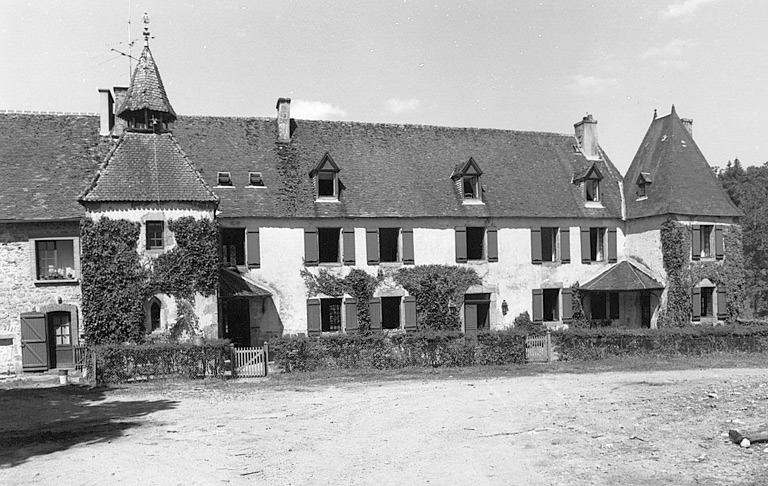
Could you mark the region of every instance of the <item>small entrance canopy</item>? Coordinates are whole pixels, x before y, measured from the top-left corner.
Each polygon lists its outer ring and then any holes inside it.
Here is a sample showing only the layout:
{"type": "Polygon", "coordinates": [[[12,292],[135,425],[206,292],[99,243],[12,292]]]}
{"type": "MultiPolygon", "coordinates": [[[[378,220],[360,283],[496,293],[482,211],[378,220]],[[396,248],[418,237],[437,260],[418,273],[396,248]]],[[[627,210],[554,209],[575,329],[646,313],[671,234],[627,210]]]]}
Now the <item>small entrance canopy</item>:
{"type": "Polygon", "coordinates": [[[260,297],[271,296],[271,292],[245,280],[241,275],[234,271],[224,268],[220,268],[219,275],[219,296],[224,298],[231,297],[260,297]]]}
{"type": "Polygon", "coordinates": [[[606,271],[580,286],[580,290],[593,291],[631,291],[654,290],[660,290],[665,287],[660,283],[631,263],[627,261],[623,261],[613,265],[606,271]]]}

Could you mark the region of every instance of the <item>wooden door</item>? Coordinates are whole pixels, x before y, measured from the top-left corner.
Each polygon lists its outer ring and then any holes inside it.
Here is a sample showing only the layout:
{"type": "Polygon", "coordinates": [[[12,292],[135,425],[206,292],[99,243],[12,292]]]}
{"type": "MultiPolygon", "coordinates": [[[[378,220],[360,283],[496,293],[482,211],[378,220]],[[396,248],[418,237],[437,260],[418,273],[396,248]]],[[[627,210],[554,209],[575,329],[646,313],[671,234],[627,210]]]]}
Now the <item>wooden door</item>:
{"type": "Polygon", "coordinates": [[[41,313],[24,313],[20,315],[21,321],[21,333],[22,363],[24,371],[37,371],[49,369],[49,356],[47,334],[47,328],[45,315],[41,313]]]}
{"type": "Polygon", "coordinates": [[[650,294],[646,292],[642,292],[640,297],[641,315],[641,326],[646,328],[650,328],[651,322],[651,303],[650,294]]]}
{"type": "Polygon", "coordinates": [[[48,332],[50,348],[50,353],[49,364],[51,368],[74,367],[74,352],[72,330],[71,316],[70,312],[52,312],[47,314],[48,322],[48,332]]]}

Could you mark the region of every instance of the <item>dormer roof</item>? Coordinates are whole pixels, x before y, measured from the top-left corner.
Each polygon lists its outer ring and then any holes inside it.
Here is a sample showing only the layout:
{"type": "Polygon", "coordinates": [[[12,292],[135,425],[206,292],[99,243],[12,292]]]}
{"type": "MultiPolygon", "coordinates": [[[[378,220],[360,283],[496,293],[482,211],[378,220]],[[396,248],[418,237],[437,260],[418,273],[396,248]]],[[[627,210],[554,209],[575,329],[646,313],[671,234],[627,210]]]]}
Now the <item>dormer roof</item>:
{"type": "Polygon", "coordinates": [[[466,162],[458,164],[454,169],[451,179],[456,179],[460,177],[469,176],[479,176],[483,174],[483,173],[479,166],[476,162],[472,156],[466,162]]]}
{"type": "Polygon", "coordinates": [[[593,164],[583,166],[575,171],[572,179],[574,183],[580,183],[587,179],[591,179],[602,180],[603,176],[595,163],[591,163],[593,164]]]}
{"type": "Polygon", "coordinates": [[[337,174],[341,170],[327,151],[316,165],[312,169],[309,174],[310,177],[314,177],[318,172],[323,171],[336,172],[337,174]]]}

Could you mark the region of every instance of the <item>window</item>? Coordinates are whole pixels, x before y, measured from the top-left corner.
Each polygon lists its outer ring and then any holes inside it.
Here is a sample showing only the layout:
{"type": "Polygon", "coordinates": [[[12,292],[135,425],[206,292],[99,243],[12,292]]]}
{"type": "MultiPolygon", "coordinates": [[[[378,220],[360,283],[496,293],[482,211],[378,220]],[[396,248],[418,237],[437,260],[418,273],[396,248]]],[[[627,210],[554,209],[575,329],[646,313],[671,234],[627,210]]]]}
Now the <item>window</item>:
{"type": "Polygon", "coordinates": [[[164,248],[164,221],[146,221],[146,250],[160,249],[164,248]]]}
{"type": "Polygon", "coordinates": [[[33,240],[36,264],[35,267],[35,280],[42,281],[52,281],[73,280],[78,277],[76,268],[75,257],[75,243],[74,239],[56,239],[54,240],[33,240]]]}
{"type": "Polygon", "coordinates": [[[381,262],[400,262],[400,257],[399,247],[400,245],[400,228],[381,228],[378,230],[379,242],[379,257],[381,262]]]}
{"type": "Polygon", "coordinates": [[[573,296],[570,288],[550,288],[546,289],[533,289],[533,308],[532,321],[540,323],[551,321],[561,321],[566,324],[572,320],[573,310],[573,296]]]}
{"type": "Polygon", "coordinates": [[[559,321],[559,295],[560,293],[559,289],[543,289],[543,321],[559,321]]]}
{"type": "Polygon", "coordinates": [[[542,262],[554,262],[558,260],[557,252],[558,228],[554,227],[543,227],[541,230],[541,234],[542,262]]]}
{"type": "Polygon", "coordinates": [[[319,263],[340,263],[340,228],[318,228],[318,259],[319,263]]]}
{"type": "Polygon", "coordinates": [[[329,153],[326,153],[310,172],[309,175],[314,181],[316,189],[316,196],[318,201],[337,201],[339,198],[341,186],[338,176],[340,169],[338,165],[333,160],[329,153]]]}
{"type": "Polygon", "coordinates": [[[637,198],[639,199],[646,198],[647,196],[647,183],[643,182],[639,182],[641,183],[638,183],[637,198]]]}
{"type": "Polygon", "coordinates": [[[231,177],[230,172],[218,172],[217,179],[217,186],[222,187],[234,186],[231,177]]]}
{"type": "Polygon", "coordinates": [[[317,179],[317,193],[319,198],[338,198],[338,188],[336,173],[329,171],[318,172],[317,179]]]}
{"type": "Polygon", "coordinates": [[[458,164],[454,169],[451,178],[455,185],[457,191],[464,204],[482,204],[483,194],[480,178],[483,172],[471,156],[466,162],[458,164]]]}
{"type": "Polygon", "coordinates": [[[605,228],[590,228],[589,233],[590,255],[590,261],[605,261],[605,228]]]}
{"type": "Polygon", "coordinates": [[[401,297],[381,297],[381,325],[382,329],[399,329],[401,320],[400,312],[401,308],[401,297]]]}
{"type": "Polygon", "coordinates": [[[712,251],[714,246],[714,233],[712,225],[700,225],[700,237],[701,253],[700,251],[701,258],[711,258],[714,256],[712,251]]]}
{"type": "Polygon", "coordinates": [[[242,228],[221,228],[221,249],[222,263],[227,266],[245,265],[245,230],[242,228]]]}
{"type": "Polygon", "coordinates": [[[469,260],[483,260],[485,257],[484,251],[485,229],[484,227],[466,227],[466,234],[467,258],[469,260]]]}
{"type": "Polygon", "coordinates": [[[600,200],[599,179],[587,179],[585,182],[585,189],[586,201],[591,202],[599,202],[600,200]]]}
{"type": "Polygon", "coordinates": [[[254,187],[263,187],[265,186],[261,172],[249,172],[249,186],[254,187]]]}
{"type": "Polygon", "coordinates": [[[479,180],[479,176],[464,176],[462,181],[463,193],[463,199],[481,199],[479,180]]]}
{"type": "Polygon", "coordinates": [[[159,302],[153,301],[150,307],[150,330],[153,331],[160,329],[161,321],[161,307],[159,302]]]}
{"type": "Polygon", "coordinates": [[[531,228],[531,260],[533,264],[541,264],[544,262],[553,263],[551,262],[570,263],[570,228],[566,227],[561,228],[555,227],[531,228]]]}
{"type": "Polygon", "coordinates": [[[693,225],[691,231],[692,260],[707,259],[716,259],[720,260],[724,258],[723,226],[710,225],[693,225]]]}
{"type": "Polygon", "coordinates": [[[333,332],[340,331],[342,326],[341,313],[342,299],[320,299],[321,315],[321,332],[333,332]]]}
{"type": "Polygon", "coordinates": [[[48,314],[48,317],[50,328],[53,329],[55,342],[56,345],[71,345],[71,316],[69,312],[54,312],[48,314]]]}
{"type": "Polygon", "coordinates": [[[714,317],[714,295],[715,287],[700,287],[701,317],[705,318],[709,317],[710,318],[714,317]]]}
{"type": "Polygon", "coordinates": [[[473,227],[455,227],[456,249],[456,261],[459,263],[465,263],[470,260],[477,261],[487,260],[489,262],[498,262],[498,251],[497,228],[473,227]]]}

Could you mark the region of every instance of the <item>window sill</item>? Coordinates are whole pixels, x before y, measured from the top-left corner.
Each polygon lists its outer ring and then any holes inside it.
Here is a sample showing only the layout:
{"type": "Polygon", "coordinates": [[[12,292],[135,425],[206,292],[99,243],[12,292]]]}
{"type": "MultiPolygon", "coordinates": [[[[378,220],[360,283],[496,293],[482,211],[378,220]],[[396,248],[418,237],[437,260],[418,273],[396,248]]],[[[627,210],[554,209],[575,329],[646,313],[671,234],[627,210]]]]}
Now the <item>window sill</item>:
{"type": "Polygon", "coordinates": [[[485,204],[482,200],[476,199],[464,199],[462,202],[463,205],[485,205],[485,204]]]}
{"type": "Polygon", "coordinates": [[[213,189],[233,189],[236,187],[233,185],[218,185],[213,187],[215,188],[213,189]]]}
{"type": "Polygon", "coordinates": [[[642,196],[637,198],[636,197],[636,201],[643,201],[648,199],[648,197],[646,196],[642,196]]]}
{"type": "Polygon", "coordinates": [[[717,261],[716,257],[712,256],[703,257],[703,256],[696,260],[695,261],[692,257],[691,260],[691,261],[696,262],[713,262],[717,261]]]}
{"type": "Polygon", "coordinates": [[[403,266],[402,262],[397,261],[399,262],[380,262],[379,265],[380,267],[391,268],[398,268],[403,266]]]}
{"type": "Polygon", "coordinates": [[[542,261],[541,264],[544,267],[556,267],[561,265],[563,263],[560,261],[542,261]]]}
{"type": "Polygon", "coordinates": [[[317,203],[340,203],[340,199],[333,197],[319,197],[314,201],[317,203]]]}
{"type": "Polygon", "coordinates": [[[68,285],[79,284],[79,278],[73,279],[54,279],[34,280],[35,285],[45,286],[68,285]]]}
{"type": "Polygon", "coordinates": [[[344,264],[340,262],[319,262],[318,265],[320,267],[340,267],[344,266],[344,264]]]}
{"type": "Polygon", "coordinates": [[[595,201],[589,201],[585,202],[585,207],[590,208],[604,208],[604,207],[601,202],[595,201]]]}
{"type": "Polygon", "coordinates": [[[253,185],[248,185],[244,187],[246,188],[259,189],[266,189],[266,186],[264,185],[259,186],[253,185]]]}

